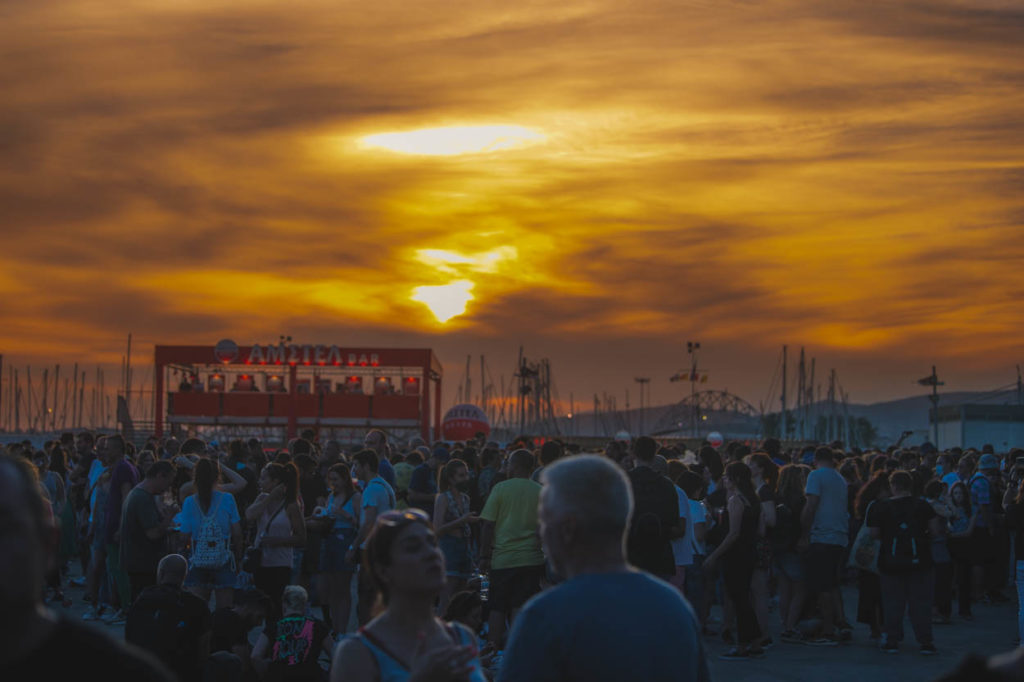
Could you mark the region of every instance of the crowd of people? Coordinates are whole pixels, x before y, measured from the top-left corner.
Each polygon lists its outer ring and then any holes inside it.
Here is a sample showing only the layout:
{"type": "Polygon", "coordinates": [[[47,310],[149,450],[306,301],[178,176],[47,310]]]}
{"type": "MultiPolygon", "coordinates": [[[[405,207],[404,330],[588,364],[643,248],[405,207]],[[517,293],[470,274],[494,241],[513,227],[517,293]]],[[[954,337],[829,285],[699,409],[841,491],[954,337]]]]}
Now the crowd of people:
{"type": "Polygon", "coordinates": [[[890,655],[908,646],[902,624],[908,617],[920,654],[937,653],[935,631],[955,619],[974,620],[976,604],[1010,602],[1007,590],[1016,581],[1020,605],[1024,600],[1024,451],[938,451],[931,445],[864,452],[845,450],[841,443],[786,449],[776,440],[689,451],[644,436],[587,454],[570,442],[518,440],[503,447],[479,437],[463,443],[392,442],[384,431],[371,430],[356,447],[317,441],[312,431],[274,451],[256,440],[149,439],[138,447],[119,434],[69,433],[37,450],[28,442],[8,444],[0,455],[0,587],[6,619],[0,622],[0,672],[56,676],[98,656],[117,662],[117,676],[159,680],[497,680],[709,679],[705,640],[717,636],[729,645],[720,658],[737,662],[762,657],[777,641],[828,648],[853,639],[853,620],[890,655]],[[89,605],[83,620],[124,627],[126,646],[62,614],[70,583],[83,588],[89,605]],[[857,608],[844,604],[842,584],[856,584],[857,608]]]}

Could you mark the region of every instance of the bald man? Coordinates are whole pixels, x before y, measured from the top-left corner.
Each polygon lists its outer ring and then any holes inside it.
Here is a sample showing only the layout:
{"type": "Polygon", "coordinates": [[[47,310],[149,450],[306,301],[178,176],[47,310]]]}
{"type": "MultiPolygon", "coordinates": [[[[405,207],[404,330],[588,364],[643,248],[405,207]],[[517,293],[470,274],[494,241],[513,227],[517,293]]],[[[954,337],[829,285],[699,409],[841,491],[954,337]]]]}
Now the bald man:
{"type": "Polygon", "coordinates": [[[104,682],[139,681],[170,682],[173,678],[161,664],[140,650],[117,641],[99,630],[64,618],[46,608],[42,600],[44,575],[55,561],[59,530],[38,484],[35,470],[26,459],[0,453],[0,614],[0,679],[68,680],[81,678],[84,670],[102,670],[104,682]]]}
{"type": "Polygon", "coordinates": [[[157,568],[157,585],[144,589],[128,612],[125,633],[125,640],[152,653],[183,681],[199,679],[209,656],[212,622],[207,603],[182,588],[188,572],[187,560],[182,555],[172,554],[161,558],[157,568]]]}

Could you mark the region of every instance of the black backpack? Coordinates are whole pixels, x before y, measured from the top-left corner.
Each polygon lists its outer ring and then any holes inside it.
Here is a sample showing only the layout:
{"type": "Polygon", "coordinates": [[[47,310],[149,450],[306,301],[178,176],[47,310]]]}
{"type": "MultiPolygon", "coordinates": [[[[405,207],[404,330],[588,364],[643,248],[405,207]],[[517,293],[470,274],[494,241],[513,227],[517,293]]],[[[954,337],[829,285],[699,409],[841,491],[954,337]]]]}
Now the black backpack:
{"type": "Polygon", "coordinates": [[[661,491],[655,481],[633,478],[635,507],[630,530],[630,542],[637,546],[648,547],[668,540],[668,529],[664,528],[658,512],[658,503],[661,491]]]}
{"type": "Polygon", "coordinates": [[[880,562],[888,571],[907,571],[919,568],[922,564],[922,544],[924,540],[912,521],[913,509],[911,506],[903,519],[893,515],[892,522],[896,525],[888,546],[880,548],[885,560],[880,562]]]}
{"type": "Polygon", "coordinates": [[[180,665],[188,647],[185,642],[188,614],[180,591],[167,586],[158,586],[144,589],[128,612],[125,627],[125,640],[150,652],[166,664],[172,667],[180,665]]]}

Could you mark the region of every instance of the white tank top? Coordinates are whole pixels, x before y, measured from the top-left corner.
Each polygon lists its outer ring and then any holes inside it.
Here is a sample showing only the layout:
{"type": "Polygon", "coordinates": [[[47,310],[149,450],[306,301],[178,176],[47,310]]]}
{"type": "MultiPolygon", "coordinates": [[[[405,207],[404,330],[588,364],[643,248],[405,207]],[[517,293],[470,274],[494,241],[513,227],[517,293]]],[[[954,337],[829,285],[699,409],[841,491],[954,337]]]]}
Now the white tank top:
{"type": "MultiPolygon", "coordinates": [[[[272,506],[264,511],[260,518],[259,525],[260,530],[265,529],[266,537],[282,537],[287,538],[292,535],[292,528],[287,512],[287,505],[276,515],[268,528],[267,524],[271,517],[277,512],[278,506],[272,506]]],[[[272,547],[262,547],[262,567],[293,567],[293,546],[274,546],[272,547]]]]}

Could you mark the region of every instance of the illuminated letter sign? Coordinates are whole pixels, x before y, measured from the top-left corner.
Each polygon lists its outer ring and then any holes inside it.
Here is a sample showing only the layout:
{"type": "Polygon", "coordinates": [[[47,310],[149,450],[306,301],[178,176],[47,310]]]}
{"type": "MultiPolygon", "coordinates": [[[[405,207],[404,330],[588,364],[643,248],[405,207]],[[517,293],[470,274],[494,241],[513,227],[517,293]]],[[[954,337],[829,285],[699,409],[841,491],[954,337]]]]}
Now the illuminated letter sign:
{"type": "Polygon", "coordinates": [[[341,364],[342,360],[340,349],[336,346],[331,345],[326,361],[328,363],[341,364]]]}
{"type": "Polygon", "coordinates": [[[261,364],[265,362],[264,352],[262,347],[254,344],[251,348],[249,357],[247,361],[249,363],[259,363],[261,364]]]}
{"type": "Polygon", "coordinates": [[[285,355],[285,347],[283,343],[276,346],[268,345],[266,349],[266,361],[271,364],[280,364],[284,361],[285,355]]]}

